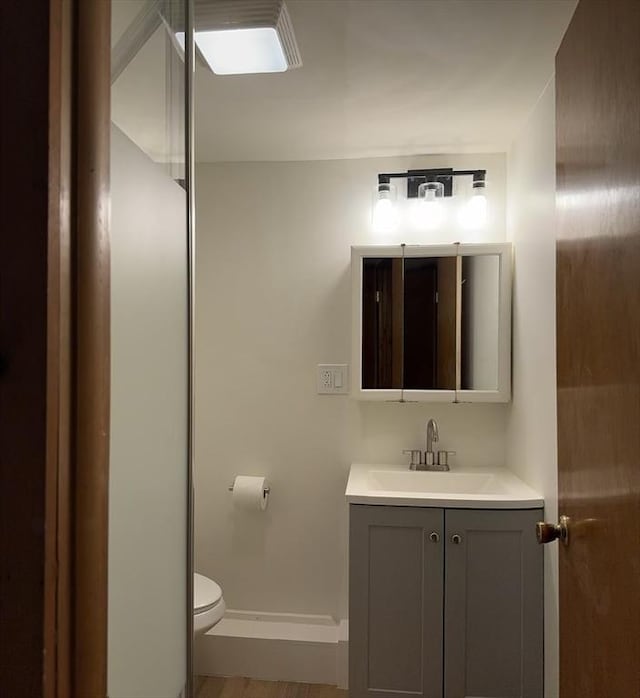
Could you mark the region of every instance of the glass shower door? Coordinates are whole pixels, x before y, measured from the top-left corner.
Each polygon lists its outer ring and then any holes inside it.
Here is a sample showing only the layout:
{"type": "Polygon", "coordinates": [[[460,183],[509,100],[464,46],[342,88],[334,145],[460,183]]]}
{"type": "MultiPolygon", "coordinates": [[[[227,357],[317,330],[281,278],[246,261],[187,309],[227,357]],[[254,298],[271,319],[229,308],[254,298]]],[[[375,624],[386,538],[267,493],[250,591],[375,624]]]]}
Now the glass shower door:
{"type": "Polygon", "coordinates": [[[110,698],[175,698],[189,694],[191,594],[190,555],[190,257],[187,126],[189,122],[187,75],[183,50],[174,35],[186,29],[187,1],[112,0],[111,239],[111,432],[109,530],[108,692],[110,698]]]}

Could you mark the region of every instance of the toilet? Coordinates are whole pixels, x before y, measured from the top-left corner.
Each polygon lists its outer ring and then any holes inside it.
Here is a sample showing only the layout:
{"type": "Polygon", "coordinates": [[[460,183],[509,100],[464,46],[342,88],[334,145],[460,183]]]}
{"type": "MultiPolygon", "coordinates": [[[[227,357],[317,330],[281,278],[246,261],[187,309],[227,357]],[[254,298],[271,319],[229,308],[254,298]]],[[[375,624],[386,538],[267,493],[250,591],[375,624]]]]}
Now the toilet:
{"type": "Polygon", "coordinates": [[[214,581],[200,574],[194,573],[194,634],[199,635],[204,634],[217,623],[220,621],[224,614],[226,607],[220,586],[214,581]]]}

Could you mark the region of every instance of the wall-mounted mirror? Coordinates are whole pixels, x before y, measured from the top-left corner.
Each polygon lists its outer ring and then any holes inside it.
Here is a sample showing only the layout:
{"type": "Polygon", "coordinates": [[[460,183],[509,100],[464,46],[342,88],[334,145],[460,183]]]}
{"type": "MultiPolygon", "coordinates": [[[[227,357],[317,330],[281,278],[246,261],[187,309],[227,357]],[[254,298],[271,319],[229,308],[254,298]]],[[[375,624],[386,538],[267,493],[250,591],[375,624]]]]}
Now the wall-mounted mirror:
{"type": "Polygon", "coordinates": [[[455,245],[441,246],[358,247],[352,249],[353,301],[353,334],[354,398],[374,400],[471,401],[508,401],[510,397],[510,332],[511,246],[507,244],[455,245]]]}
{"type": "Polygon", "coordinates": [[[362,388],[367,389],[455,389],[455,359],[456,257],[387,258],[365,257],[362,263],[362,388]]]}

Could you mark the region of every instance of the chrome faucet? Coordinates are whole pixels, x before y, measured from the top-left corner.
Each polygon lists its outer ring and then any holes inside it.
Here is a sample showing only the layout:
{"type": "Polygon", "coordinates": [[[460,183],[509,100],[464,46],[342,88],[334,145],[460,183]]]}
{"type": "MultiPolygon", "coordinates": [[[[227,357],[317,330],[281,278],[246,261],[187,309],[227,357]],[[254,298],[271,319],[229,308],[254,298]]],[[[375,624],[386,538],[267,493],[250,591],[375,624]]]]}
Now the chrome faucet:
{"type": "Polygon", "coordinates": [[[446,471],[450,469],[448,463],[449,456],[455,455],[455,451],[450,451],[440,450],[434,451],[434,445],[439,445],[439,435],[437,423],[434,419],[429,419],[426,425],[426,451],[422,451],[413,449],[402,451],[411,457],[411,461],[409,466],[411,470],[446,471]]]}
{"type": "Polygon", "coordinates": [[[449,456],[455,455],[455,451],[438,450],[434,452],[434,443],[439,445],[439,437],[438,426],[434,419],[429,419],[426,425],[426,450],[424,453],[423,469],[435,471],[449,471],[449,456]]]}
{"type": "Polygon", "coordinates": [[[428,468],[436,465],[436,455],[433,449],[434,442],[438,444],[439,438],[438,427],[436,421],[432,418],[428,420],[426,427],[426,449],[424,455],[424,465],[428,468]]]}

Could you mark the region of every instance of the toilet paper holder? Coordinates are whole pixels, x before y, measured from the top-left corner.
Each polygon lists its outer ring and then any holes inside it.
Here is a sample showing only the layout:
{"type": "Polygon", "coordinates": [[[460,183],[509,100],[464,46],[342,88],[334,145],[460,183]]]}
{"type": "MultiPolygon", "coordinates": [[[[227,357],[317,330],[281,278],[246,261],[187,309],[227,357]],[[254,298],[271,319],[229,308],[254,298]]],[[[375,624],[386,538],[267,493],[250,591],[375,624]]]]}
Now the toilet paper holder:
{"type": "MultiPolygon", "coordinates": [[[[270,493],[271,489],[269,486],[263,488],[263,494],[265,495],[270,493]]],[[[228,486],[228,490],[229,492],[233,492],[234,488],[234,485],[232,484],[228,486]]]]}

